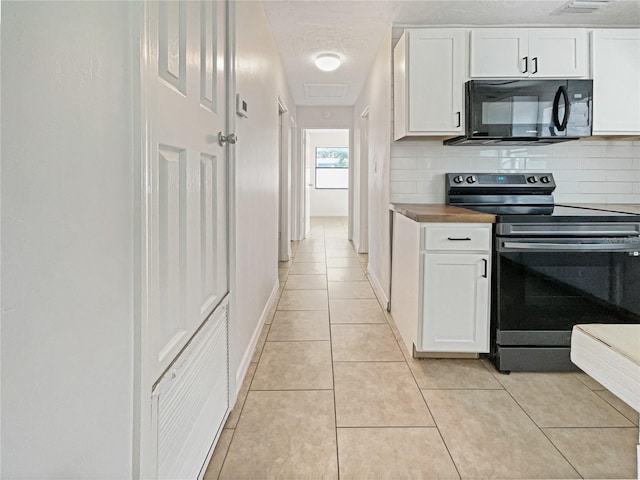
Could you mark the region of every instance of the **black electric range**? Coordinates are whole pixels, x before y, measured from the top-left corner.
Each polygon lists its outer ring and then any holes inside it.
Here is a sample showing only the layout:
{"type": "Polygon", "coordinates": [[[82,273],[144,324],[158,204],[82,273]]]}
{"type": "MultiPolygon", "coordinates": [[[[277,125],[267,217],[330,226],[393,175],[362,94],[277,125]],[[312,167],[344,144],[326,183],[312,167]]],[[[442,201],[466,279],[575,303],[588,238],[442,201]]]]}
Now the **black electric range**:
{"type": "Polygon", "coordinates": [[[495,214],[492,286],[491,357],[497,369],[503,372],[516,371],[564,371],[577,369],[569,359],[571,330],[575,324],[592,323],[640,323],[640,215],[580,207],[555,205],[553,198],[555,183],[552,173],[519,174],[469,173],[450,173],[446,175],[447,204],[495,214]]]}

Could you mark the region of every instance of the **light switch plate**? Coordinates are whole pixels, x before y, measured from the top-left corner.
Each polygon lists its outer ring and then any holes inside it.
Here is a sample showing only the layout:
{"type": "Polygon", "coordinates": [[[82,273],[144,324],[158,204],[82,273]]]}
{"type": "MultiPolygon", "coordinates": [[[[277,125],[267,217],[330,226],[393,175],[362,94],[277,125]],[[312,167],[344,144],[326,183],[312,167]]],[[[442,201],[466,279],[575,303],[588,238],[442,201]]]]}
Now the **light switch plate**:
{"type": "Polygon", "coordinates": [[[236,95],[236,110],[237,114],[243,117],[247,118],[248,116],[248,105],[245,99],[244,100],[238,92],[236,95]]]}

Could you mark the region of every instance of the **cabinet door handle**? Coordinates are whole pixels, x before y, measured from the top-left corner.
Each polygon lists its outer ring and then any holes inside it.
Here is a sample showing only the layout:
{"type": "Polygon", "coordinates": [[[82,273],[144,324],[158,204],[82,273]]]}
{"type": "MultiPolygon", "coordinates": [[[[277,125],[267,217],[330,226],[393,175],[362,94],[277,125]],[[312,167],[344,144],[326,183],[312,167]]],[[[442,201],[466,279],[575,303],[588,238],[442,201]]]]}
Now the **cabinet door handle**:
{"type": "Polygon", "coordinates": [[[471,238],[467,237],[462,238],[450,237],[446,237],[451,241],[471,241],[471,238]]]}
{"type": "Polygon", "coordinates": [[[532,59],[533,65],[533,69],[532,74],[534,74],[538,73],[538,57],[533,57],[532,59]]]}
{"type": "Polygon", "coordinates": [[[482,260],[484,265],[484,272],[482,276],[484,278],[488,278],[488,262],[487,260],[483,258],[482,260]]]}
{"type": "Polygon", "coordinates": [[[457,123],[456,128],[459,128],[461,125],[461,112],[459,111],[457,112],[456,113],[457,119],[457,123]]]}
{"type": "Polygon", "coordinates": [[[523,69],[522,73],[527,73],[528,71],[528,58],[526,55],[524,58],[523,56],[524,66],[524,71],[523,69]]]}

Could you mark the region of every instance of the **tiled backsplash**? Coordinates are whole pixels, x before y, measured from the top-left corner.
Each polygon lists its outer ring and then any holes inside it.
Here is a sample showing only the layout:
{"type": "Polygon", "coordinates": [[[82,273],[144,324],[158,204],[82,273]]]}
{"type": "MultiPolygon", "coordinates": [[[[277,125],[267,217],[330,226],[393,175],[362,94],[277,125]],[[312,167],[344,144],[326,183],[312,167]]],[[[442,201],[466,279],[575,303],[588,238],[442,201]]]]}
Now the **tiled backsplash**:
{"type": "Polygon", "coordinates": [[[393,142],[391,149],[391,203],[445,203],[445,187],[444,174],[450,172],[553,172],[557,185],[554,196],[556,203],[631,203],[640,204],[640,141],[618,140],[581,140],[545,146],[503,147],[464,147],[444,146],[441,140],[404,140],[393,142]]]}

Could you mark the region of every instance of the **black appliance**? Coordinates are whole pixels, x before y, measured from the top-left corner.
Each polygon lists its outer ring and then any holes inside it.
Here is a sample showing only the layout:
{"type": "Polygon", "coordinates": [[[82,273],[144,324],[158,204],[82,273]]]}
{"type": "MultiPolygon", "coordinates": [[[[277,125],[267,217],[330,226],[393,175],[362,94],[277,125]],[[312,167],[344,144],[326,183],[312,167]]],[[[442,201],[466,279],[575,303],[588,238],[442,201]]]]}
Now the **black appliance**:
{"type": "Polygon", "coordinates": [[[447,202],[452,205],[495,214],[492,284],[491,335],[491,359],[499,371],[568,371],[578,369],[570,362],[570,341],[572,328],[575,324],[596,323],[640,323],[640,215],[603,210],[555,205],[553,201],[554,179],[551,173],[520,174],[450,173],[446,175],[447,202]]]}
{"type": "Polygon", "coordinates": [[[592,132],[592,100],[593,80],[527,80],[472,80],[465,83],[465,135],[443,141],[445,145],[489,145],[498,143],[508,145],[551,144],[591,136],[592,132]]]}

